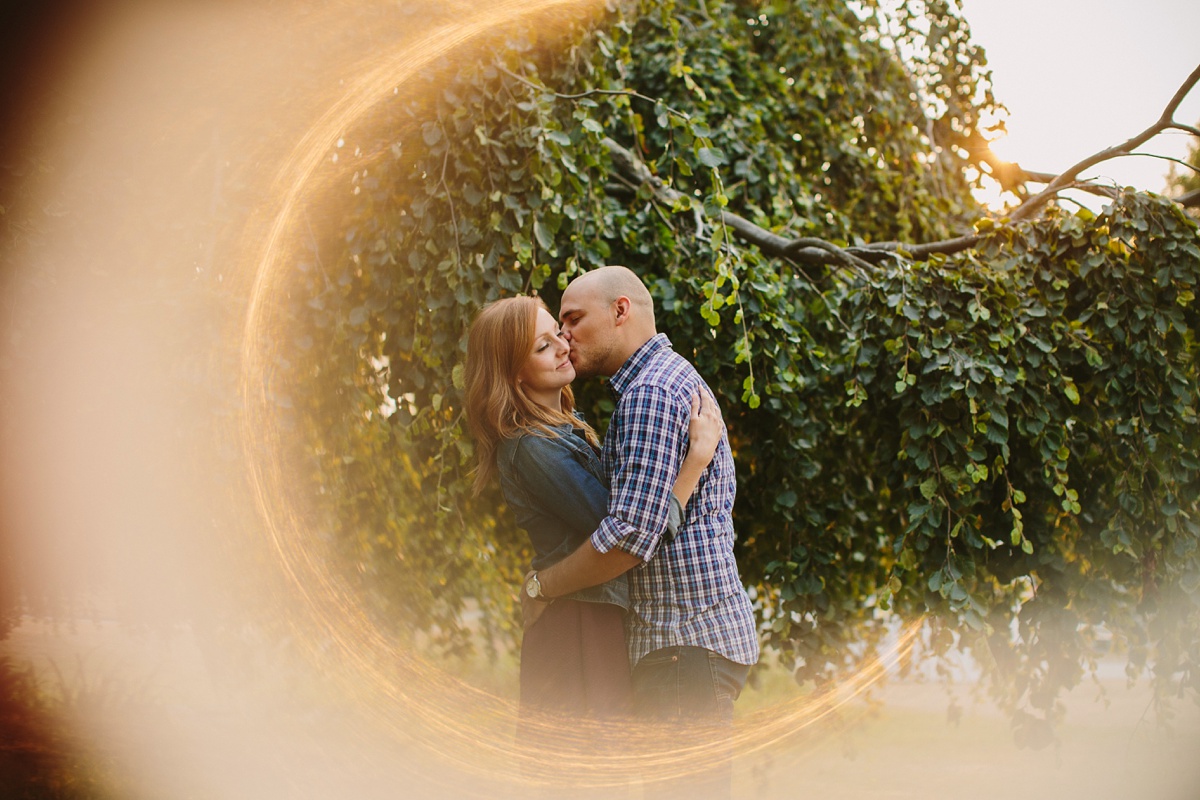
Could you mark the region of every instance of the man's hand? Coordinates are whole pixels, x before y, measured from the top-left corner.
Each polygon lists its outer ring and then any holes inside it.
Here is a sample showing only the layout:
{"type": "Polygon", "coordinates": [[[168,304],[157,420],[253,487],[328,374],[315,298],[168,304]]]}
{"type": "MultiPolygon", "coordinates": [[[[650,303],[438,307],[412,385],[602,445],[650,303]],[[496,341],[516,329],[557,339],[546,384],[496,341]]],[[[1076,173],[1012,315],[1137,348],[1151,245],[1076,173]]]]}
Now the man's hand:
{"type": "Polygon", "coordinates": [[[530,577],[535,574],[532,570],[526,574],[519,587],[519,594],[521,605],[523,628],[528,630],[541,617],[552,600],[544,598],[538,599],[530,597],[525,587],[530,577]]]}

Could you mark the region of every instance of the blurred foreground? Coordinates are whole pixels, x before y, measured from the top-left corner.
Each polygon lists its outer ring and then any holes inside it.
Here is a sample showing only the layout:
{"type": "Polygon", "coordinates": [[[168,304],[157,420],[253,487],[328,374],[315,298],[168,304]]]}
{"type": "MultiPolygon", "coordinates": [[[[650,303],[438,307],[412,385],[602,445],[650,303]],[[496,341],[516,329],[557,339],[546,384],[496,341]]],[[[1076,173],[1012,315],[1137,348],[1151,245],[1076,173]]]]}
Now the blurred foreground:
{"type": "MultiPolygon", "coordinates": [[[[356,714],[333,693],[323,696],[320,676],[298,669],[279,648],[246,646],[238,660],[228,651],[215,663],[211,647],[186,628],[138,631],[111,623],[84,621],[67,630],[26,620],[0,649],[14,667],[32,668],[46,707],[62,715],[63,742],[80,747],[62,762],[77,773],[73,784],[116,798],[253,798],[516,797],[529,790],[483,780],[417,759],[417,749],[356,714]]],[[[911,679],[893,680],[866,699],[853,699],[839,719],[820,723],[767,750],[739,755],[735,789],[738,798],[932,798],[955,797],[990,798],[1195,798],[1200,786],[1200,710],[1188,700],[1176,701],[1171,714],[1156,720],[1146,686],[1128,687],[1120,666],[1103,664],[1096,682],[1082,685],[1065,698],[1066,716],[1056,741],[1036,750],[1017,747],[1008,718],[964,683],[947,686],[911,679]]],[[[794,687],[785,675],[767,673],[738,703],[741,714],[786,702],[794,687]]],[[[30,796],[97,796],[90,791],[30,796]]],[[[492,676],[503,684],[509,663],[492,676]]]]}

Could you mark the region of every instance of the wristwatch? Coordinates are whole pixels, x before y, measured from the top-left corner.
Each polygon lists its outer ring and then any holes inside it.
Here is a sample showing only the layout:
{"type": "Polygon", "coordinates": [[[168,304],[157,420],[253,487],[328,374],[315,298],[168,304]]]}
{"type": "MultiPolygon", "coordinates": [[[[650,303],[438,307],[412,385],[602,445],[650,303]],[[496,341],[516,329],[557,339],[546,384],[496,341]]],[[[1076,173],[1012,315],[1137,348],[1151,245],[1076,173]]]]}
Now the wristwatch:
{"type": "Polygon", "coordinates": [[[526,581],[524,589],[527,595],[533,599],[542,600],[546,599],[541,586],[537,573],[533,571],[526,581]]]}

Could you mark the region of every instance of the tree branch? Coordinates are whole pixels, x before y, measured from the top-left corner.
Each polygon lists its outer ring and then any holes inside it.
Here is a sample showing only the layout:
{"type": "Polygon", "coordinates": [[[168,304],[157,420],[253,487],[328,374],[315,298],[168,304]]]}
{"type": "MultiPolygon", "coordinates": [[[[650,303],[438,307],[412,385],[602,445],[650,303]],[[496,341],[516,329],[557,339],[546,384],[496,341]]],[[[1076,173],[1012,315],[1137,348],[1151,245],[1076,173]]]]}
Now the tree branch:
{"type": "MultiPolygon", "coordinates": [[[[788,238],[765,229],[737,214],[722,210],[720,219],[743,241],[756,247],[766,255],[814,265],[840,265],[868,274],[875,270],[875,265],[902,251],[918,259],[937,253],[952,254],[968,249],[979,241],[980,236],[972,235],[919,245],[908,245],[896,242],[885,242],[856,247],[841,247],[825,240],[810,237],[788,238]]],[[[636,186],[648,186],[657,200],[668,205],[691,202],[690,198],[667,185],[650,171],[633,153],[607,136],[602,141],[610,153],[620,176],[636,186]]]]}
{"type": "Polygon", "coordinates": [[[661,105],[665,110],[683,119],[690,119],[689,115],[671,107],[652,97],[630,90],[615,90],[593,89],[578,93],[566,94],[556,92],[543,85],[536,83],[501,66],[495,67],[500,71],[529,88],[539,92],[553,96],[557,99],[574,100],[597,96],[624,96],[645,101],[657,106],[661,105]]]}
{"type": "MultiPolygon", "coordinates": [[[[732,212],[721,211],[721,221],[743,241],[756,247],[766,255],[820,265],[840,264],[865,273],[874,272],[874,263],[882,260],[892,252],[881,248],[843,248],[823,240],[811,238],[791,239],[769,231],[732,212]]],[[[648,169],[633,153],[608,137],[601,140],[611,154],[618,171],[635,185],[647,185],[658,200],[669,205],[692,201],[687,196],[668,186],[648,169]]]]}
{"type": "MultiPolygon", "coordinates": [[[[977,234],[969,234],[944,240],[920,244],[885,242],[855,247],[842,247],[818,238],[788,238],[767,230],[732,212],[721,210],[721,221],[742,240],[756,247],[766,255],[814,265],[837,265],[847,267],[866,276],[875,270],[878,263],[900,254],[918,260],[937,254],[952,255],[974,247],[983,238],[977,234]]],[[[1007,171],[1006,180],[1012,180],[1014,169],[1020,176],[1014,183],[1019,184],[1029,181],[1046,184],[1046,188],[1036,195],[1027,199],[1008,215],[1011,223],[1027,219],[1061,191],[1073,188],[1108,197],[1116,197],[1116,189],[1077,179],[1079,174],[1092,166],[1117,157],[1136,155],[1135,149],[1162,131],[1172,128],[1191,130],[1175,122],[1172,117],[1183,99],[1200,80],[1200,65],[1180,87],[1155,123],[1126,141],[1089,156],[1058,175],[1027,171],[1014,164],[998,162],[1007,171]]],[[[609,151],[620,177],[635,187],[647,186],[658,201],[668,205],[690,204],[693,199],[667,185],[630,151],[609,137],[601,140],[609,151]]],[[[1192,191],[1176,199],[1184,207],[1200,206],[1200,191],[1192,191]]]]}
{"type": "MultiPolygon", "coordinates": [[[[1062,189],[1075,189],[1099,196],[1110,198],[1118,196],[1119,192],[1112,187],[1088,181],[1076,181],[1062,189]]],[[[1011,164],[1019,173],[1018,184],[1031,183],[1049,184],[1056,179],[1056,174],[1026,170],[1018,164],[1011,164]]]]}
{"type": "Polygon", "coordinates": [[[1179,127],[1173,119],[1173,115],[1183,100],[1200,79],[1200,66],[1197,66],[1176,92],[1156,122],[1138,134],[1124,142],[1089,156],[1057,176],[1038,194],[1023,203],[1008,216],[1015,222],[1028,218],[1062,190],[1076,181],[1080,173],[1101,162],[1120,156],[1130,154],[1147,141],[1168,128],[1179,127]]]}

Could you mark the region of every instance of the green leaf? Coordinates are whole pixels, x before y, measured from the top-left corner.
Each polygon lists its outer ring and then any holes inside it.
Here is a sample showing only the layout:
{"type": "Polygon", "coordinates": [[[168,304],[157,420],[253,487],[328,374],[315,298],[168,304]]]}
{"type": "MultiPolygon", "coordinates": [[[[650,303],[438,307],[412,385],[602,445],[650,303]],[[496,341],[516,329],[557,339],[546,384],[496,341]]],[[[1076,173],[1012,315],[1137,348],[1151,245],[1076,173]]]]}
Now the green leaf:
{"type": "Polygon", "coordinates": [[[937,494],[938,481],[936,477],[931,477],[920,484],[920,492],[925,499],[931,499],[937,494]]]}
{"type": "Polygon", "coordinates": [[[542,249],[548,251],[552,251],[554,247],[554,238],[548,227],[539,219],[534,222],[534,233],[537,242],[542,249]]]}
{"type": "Polygon", "coordinates": [[[928,589],[933,592],[936,592],[940,591],[943,585],[944,577],[942,570],[938,570],[938,571],[929,576],[927,583],[928,589]]]}

